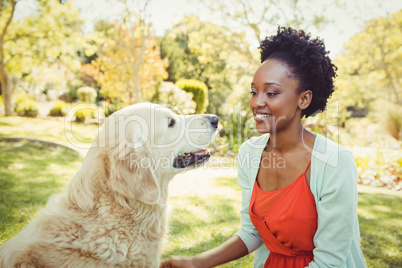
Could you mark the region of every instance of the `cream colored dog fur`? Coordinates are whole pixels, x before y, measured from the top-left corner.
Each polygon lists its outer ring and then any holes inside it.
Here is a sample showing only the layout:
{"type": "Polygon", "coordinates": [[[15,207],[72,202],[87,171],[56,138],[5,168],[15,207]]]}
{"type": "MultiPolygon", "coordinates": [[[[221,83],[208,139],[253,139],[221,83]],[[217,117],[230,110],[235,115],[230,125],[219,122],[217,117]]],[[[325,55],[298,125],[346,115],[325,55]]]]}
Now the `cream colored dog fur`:
{"type": "Polygon", "coordinates": [[[51,197],[39,217],[31,222],[28,227],[0,247],[0,268],[21,267],[147,267],[159,267],[159,258],[167,229],[166,205],[170,180],[179,172],[203,163],[209,156],[203,148],[210,143],[215,134],[218,121],[217,116],[203,115],[179,116],[168,109],[158,105],[147,103],[143,103],[124,108],[111,116],[104,123],[86,156],[82,166],[63,193],[51,197]]]}

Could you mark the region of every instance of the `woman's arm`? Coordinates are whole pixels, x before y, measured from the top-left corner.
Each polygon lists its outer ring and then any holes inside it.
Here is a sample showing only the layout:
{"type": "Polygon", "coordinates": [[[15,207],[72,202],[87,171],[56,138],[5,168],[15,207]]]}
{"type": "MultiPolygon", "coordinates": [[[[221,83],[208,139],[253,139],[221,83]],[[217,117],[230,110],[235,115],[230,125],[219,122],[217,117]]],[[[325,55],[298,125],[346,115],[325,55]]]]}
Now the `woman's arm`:
{"type": "Polygon", "coordinates": [[[238,165],[238,182],[242,189],[242,207],[240,211],[241,219],[241,228],[234,236],[222,244],[215,248],[202,253],[194,257],[174,257],[171,259],[162,263],[161,268],[176,267],[188,268],[211,267],[232,261],[240,258],[252,252],[262,244],[262,240],[260,236],[250,220],[248,210],[251,194],[251,184],[244,171],[244,169],[252,168],[246,164],[251,160],[246,159],[246,161],[242,158],[246,156],[244,143],[239,150],[239,163],[243,163],[238,165]]]}
{"type": "Polygon", "coordinates": [[[180,257],[175,257],[162,263],[160,267],[167,268],[197,268],[212,267],[235,260],[240,258],[248,254],[248,250],[246,246],[242,240],[238,236],[234,236],[217,247],[190,258],[180,257]]]}
{"type": "Polygon", "coordinates": [[[313,250],[314,260],[309,264],[308,268],[336,267],[343,267],[350,251],[352,241],[354,237],[354,230],[356,225],[357,215],[357,178],[355,162],[352,154],[347,151],[341,151],[336,157],[327,163],[323,175],[323,186],[321,194],[317,201],[318,225],[314,240],[315,249],[313,250]]]}

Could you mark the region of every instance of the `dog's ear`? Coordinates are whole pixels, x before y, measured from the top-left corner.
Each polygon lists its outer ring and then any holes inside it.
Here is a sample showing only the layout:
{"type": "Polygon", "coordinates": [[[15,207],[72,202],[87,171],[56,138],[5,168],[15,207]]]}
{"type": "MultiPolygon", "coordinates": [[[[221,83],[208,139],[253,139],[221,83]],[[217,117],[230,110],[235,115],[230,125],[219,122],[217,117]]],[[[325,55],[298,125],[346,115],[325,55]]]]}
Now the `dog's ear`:
{"type": "Polygon", "coordinates": [[[154,172],[152,160],[149,153],[150,153],[144,144],[141,148],[133,148],[132,144],[123,142],[114,148],[114,149],[110,159],[110,172],[109,185],[114,191],[124,196],[129,201],[134,199],[149,204],[155,204],[158,202],[160,195],[159,183],[154,172]]]}

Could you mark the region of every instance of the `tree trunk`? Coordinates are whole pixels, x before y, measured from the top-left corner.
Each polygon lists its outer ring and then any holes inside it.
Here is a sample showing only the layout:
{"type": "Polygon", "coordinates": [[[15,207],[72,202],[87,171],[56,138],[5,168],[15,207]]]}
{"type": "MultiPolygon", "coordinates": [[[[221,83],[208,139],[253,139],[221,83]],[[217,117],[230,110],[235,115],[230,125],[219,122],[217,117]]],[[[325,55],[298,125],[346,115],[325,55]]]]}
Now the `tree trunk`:
{"type": "MultiPolygon", "coordinates": [[[[133,104],[135,103],[139,103],[143,101],[142,99],[141,84],[140,78],[138,72],[133,75],[133,83],[134,99],[135,99],[133,104]]],[[[132,101],[131,99],[130,101],[132,101]]]]}
{"type": "Polygon", "coordinates": [[[7,73],[6,69],[4,65],[0,64],[0,72],[1,84],[3,100],[5,111],[5,116],[11,116],[13,113],[11,102],[12,89],[11,87],[9,75],[7,73]]]}
{"type": "Polygon", "coordinates": [[[12,0],[11,3],[11,11],[9,16],[1,32],[0,37],[0,76],[2,88],[3,104],[4,102],[5,111],[5,115],[7,116],[11,116],[12,114],[11,100],[12,90],[10,82],[10,78],[7,72],[6,68],[6,64],[4,58],[4,39],[8,28],[12,21],[15,9],[16,4],[16,0],[12,0]]]}

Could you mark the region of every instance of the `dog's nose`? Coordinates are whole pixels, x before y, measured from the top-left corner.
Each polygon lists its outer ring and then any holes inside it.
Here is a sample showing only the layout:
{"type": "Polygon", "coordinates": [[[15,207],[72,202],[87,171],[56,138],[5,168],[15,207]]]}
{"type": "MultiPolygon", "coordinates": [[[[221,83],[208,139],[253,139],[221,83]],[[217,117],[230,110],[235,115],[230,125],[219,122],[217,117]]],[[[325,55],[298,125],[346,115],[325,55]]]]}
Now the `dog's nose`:
{"type": "Polygon", "coordinates": [[[211,126],[214,128],[217,128],[218,127],[218,123],[219,119],[217,116],[212,116],[210,119],[211,126]]]}

